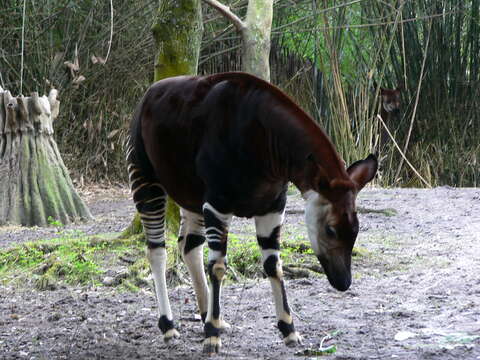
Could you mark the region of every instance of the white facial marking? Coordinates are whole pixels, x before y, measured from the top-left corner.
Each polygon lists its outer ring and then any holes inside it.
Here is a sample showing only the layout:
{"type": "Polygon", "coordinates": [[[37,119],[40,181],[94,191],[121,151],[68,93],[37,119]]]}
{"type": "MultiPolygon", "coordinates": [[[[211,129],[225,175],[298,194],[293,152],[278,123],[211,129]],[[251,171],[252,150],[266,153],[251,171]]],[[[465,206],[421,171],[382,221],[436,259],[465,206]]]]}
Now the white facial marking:
{"type": "Polygon", "coordinates": [[[324,227],[327,213],[330,206],[326,200],[318,193],[312,190],[310,190],[303,194],[306,201],[305,218],[308,236],[313,250],[316,255],[326,252],[326,244],[320,242],[320,233],[324,227]]]}

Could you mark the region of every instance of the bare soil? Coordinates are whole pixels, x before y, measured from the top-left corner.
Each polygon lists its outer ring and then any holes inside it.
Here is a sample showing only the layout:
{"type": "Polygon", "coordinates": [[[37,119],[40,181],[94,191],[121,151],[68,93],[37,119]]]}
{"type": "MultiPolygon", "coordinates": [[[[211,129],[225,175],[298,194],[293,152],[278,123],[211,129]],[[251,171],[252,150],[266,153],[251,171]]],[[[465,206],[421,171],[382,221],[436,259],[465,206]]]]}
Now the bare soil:
{"type": "MultiPolygon", "coordinates": [[[[419,189],[365,189],[358,199],[361,229],[357,244],[367,254],[353,259],[354,282],[347,292],[341,293],[331,288],[324,276],[287,281],[287,290],[297,329],[304,337],[303,345],[292,348],[285,347],[277,331],[269,283],[263,278],[224,287],[222,312],[232,328],[223,335],[222,353],[216,357],[222,359],[286,359],[315,358],[320,347],[335,344],[337,351],[327,357],[334,359],[480,359],[480,189],[459,189],[443,187],[429,190],[419,189]]],[[[0,359],[158,359],[203,358],[201,342],[203,337],[201,324],[195,315],[195,301],[192,289],[186,286],[171,289],[170,296],[175,316],[182,337],[171,344],[165,344],[156,325],[157,320],[155,299],[151,291],[143,290],[138,293],[120,293],[113,288],[72,288],[49,291],[22,290],[0,286],[0,359]]],[[[119,231],[127,226],[134,211],[127,189],[97,189],[81,192],[97,220],[84,224],[70,225],[66,228],[91,234],[119,231]]],[[[55,236],[56,228],[28,228],[9,227],[0,229],[0,246],[55,236]]],[[[302,213],[303,202],[296,193],[289,197],[284,238],[307,237],[302,213]]],[[[253,232],[252,220],[236,219],[232,232],[253,232]]]]}

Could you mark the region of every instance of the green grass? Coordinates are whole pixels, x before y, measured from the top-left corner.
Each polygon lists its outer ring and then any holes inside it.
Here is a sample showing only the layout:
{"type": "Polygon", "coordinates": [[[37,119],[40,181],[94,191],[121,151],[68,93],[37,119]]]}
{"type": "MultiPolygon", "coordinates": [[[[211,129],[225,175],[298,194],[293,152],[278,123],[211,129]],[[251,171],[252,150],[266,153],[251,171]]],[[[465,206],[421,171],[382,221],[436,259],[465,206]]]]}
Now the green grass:
{"type": "Polygon", "coordinates": [[[64,231],[59,238],[30,242],[0,251],[0,282],[18,284],[23,283],[33,285],[40,289],[50,289],[60,285],[100,285],[101,276],[110,268],[112,255],[116,260],[122,255],[133,251],[140,254],[140,248],[144,248],[143,243],[136,238],[124,239],[118,239],[116,234],[105,234],[93,236],[89,236],[77,231],[64,231]]]}
{"type": "MultiPolygon", "coordinates": [[[[145,253],[145,246],[142,234],[125,238],[119,237],[118,233],[88,236],[78,231],[60,231],[58,238],[30,242],[0,250],[0,283],[18,286],[34,287],[40,290],[49,290],[65,286],[113,286],[122,291],[137,291],[141,288],[151,288],[153,283],[149,279],[150,269],[145,253]],[[110,283],[107,284],[106,278],[110,278],[110,283]]],[[[254,236],[229,234],[228,251],[228,266],[226,282],[230,283],[263,276],[261,253],[254,236]]],[[[281,256],[286,278],[293,278],[318,275],[321,269],[304,235],[298,234],[288,234],[282,244],[281,256]]],[[[167,278],[171,286],[189,282],[188,274],[178,252],[176,237],[169,237],[167,241],[168,256],[167,263],[167,278]]],[[[369,256],[368,251],[355,249],[353,256],[369,256]]],[[[205,246],[204,255],[206,263],[208,251],[205,246]]]]}

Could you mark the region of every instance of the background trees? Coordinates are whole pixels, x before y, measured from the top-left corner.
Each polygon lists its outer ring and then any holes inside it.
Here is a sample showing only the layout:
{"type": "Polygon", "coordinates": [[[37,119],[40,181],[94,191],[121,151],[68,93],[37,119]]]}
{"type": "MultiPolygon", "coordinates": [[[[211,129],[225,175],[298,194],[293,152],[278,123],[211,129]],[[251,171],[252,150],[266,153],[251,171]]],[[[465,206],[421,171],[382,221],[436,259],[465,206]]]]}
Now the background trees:
{"type": "MultiPolygon", "coordinates": [[[[360,157],[378,146],[379,124],[375,117],[378,109],[375,93],[371,91],[373,80],[385,87],[395,87],[399,81],[405,86],[402,101],[402,116],[387,125],[413,165],[433,185],[443,184],[473,186],[478,184],[480,144],[479,117],[479,43],[478,30],[480,5],[478,1],[442,0],[394,1],[367,0],[349,1],[279,0],[274,3],[271,55],[271,81],[285,90],[320,122],[331,136],[347,162],[360,157]]],[[[0,15],[2,26],[0,33],[0,85],[14,93],[46,92],[53,83],[62,95],[62,111],[57,122],[57,140],[65,160],[77,181],[101,179],[125,180],[121,143],[134,106],[152,80],[153,44],[150,29],[158,4],[157,0],[113,1],[113,11],[108,2],[89,0],[80,2],[39,0],[33,3],[27,2],[23,18],[23,2],[13,1],[0,15]],[[64,61],[75,63],[78,54],[79,70],[70,71],[64,61]],[[110,18],[113,13],[113,34],[110,18]]],[[[200,74],[242,69],[240,36],[231,24],[215,10],[204,5],[204,33],[199,63],[200,74]]],[[[401,158],[391,142],[382,151],[382,185],[422,185],[412,170],[404,164],[399,168],[401,158]]],[[[240,19],[245,19],[248,2],[243,0],[224,1],[240,19]]]]}

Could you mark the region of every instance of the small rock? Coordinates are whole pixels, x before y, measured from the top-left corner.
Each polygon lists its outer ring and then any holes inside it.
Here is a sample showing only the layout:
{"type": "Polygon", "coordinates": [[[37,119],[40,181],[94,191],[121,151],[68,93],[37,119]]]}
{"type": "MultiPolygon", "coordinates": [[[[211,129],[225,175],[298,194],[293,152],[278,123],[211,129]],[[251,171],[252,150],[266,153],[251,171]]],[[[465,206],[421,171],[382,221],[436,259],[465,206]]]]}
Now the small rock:
{"type": "Polygon", "coordinates": [[[115,278],[110,276],[107,276],[103,278],[102,283],[103,285],[108,286],[113,286],[115,282],[115,278]]]}
{"type": "Polygon", "coordinates": [[[394,338],[397,341],[403,341],[407,339],[412,338],[416,336],[417,336],[417,334],[407,331],[401,331],[397,333],[394,338]]]}
{"type": "Polygon", "coordinates": [[[47,320],[47,321],[52,322],[58,321],[61,317],[62,316],[58,313],[54,313],[48,317],[47,320]]]}

